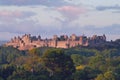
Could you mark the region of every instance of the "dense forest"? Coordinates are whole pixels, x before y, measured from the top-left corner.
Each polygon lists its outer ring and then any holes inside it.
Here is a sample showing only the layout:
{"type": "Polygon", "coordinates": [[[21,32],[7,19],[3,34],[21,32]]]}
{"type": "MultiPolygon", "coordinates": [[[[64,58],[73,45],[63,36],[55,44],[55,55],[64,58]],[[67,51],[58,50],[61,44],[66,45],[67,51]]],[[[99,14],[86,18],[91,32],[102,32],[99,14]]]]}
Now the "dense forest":
{"type": "Polygon", "coordinates": [[[36,48],[29,50],[23,51],[19,51],[18,49],[11,47],[5,47],[1,46],[0,49],[0,80],[120,80],[120,39],[118,39],[118,40],[110,42],[107,44],[102,44],[98,46],[87,46],[89,47],[78,46],[71,48],[67,49],[49,48],[48,47],[36,48]]]}

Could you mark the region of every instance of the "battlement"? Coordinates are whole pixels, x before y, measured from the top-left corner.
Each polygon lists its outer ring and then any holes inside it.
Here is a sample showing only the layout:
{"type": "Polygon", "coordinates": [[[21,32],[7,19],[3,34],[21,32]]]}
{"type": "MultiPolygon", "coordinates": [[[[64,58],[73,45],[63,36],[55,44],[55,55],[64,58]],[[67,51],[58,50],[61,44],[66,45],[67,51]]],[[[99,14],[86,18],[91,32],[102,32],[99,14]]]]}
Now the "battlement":
{"type": "Polygon", "coordinates": [[[79,45],[83,46],[94,45],[104,43],[106,42],[106,37],[105,35],[101,36],[93,35],[92,37],[88,37],[83,35],[81,36],[77,36],[74,34],[70,35],[72,36],[62,35],[59,37],[56,35],[53,36],[53,38],[47,39],[41,39],[41,36],[31,36],[31,34],[26,34],[21,37],[17,36],[19,37],[15,37],[5,44],[7,46],[12,46],[19,49],[20,50],[26,50],[31,49],[37,47],[48,47],[63,48],[69,48],[74,47],[79,45]]]}

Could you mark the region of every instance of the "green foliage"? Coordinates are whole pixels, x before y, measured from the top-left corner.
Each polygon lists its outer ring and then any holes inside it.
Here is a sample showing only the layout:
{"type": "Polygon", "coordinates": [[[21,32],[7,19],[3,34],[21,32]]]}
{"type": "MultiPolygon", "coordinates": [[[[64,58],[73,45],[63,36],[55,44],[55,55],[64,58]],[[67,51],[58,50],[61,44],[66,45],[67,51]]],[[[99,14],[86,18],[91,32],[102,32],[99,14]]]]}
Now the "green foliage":
{"type": "Polygon", "coordinates": [[[30,72],[32,71],[27,71],[23,69],[18,69],[15,71],[14,72],[11,76],[9,76],[7,80],[49,80],[49,74],[44,68],[40,68],[38,71],[30,72]]]}
{"type": "Polygon", "coordinates": [[[65,52],[65,54],[71,54],[69,55],[74,54],[78,54],[82,56],[88,57],[96,55],[97,51],[93,49],[89,49],[81,48],[69,48],[71,49],[67,49],[65,52]]]}
{"type": "Polygon", "coordinates": [[[29,50],[29,54],[34,56],[34,55],[38,56],[42,56],[42,53],[40,49],[39,48],[36,48],[29,50]]]}
{"type": "Polygon", "coordinates": [[[71,57],[73,61],[73,64],[74,62],[75,66],[79,66],[79,65],[83,64],[83,56],[82,56],[78,54],[72,54],[71,57]]]}
{"type": "Polygon", "coordinates": [[[54,80],[58,79],[56,80],[58,80],[59,77],[59,80],[62,80],[66,78],[69,78],[75,70],[75,68],[71,58],[70,57],[70,56],[64,54],[64,51],[60,49],[50,49],[46,51],[43,55],[42,60],[46,68],[50,70],[49,71],[53,74],[51,74],[52,78],[54,78],[54,80]]]}
{"type": "Polygon", "coordinates": [[[115,74],[115,73],[111,71],[106,71],[108,72],[104,73],[104,76],[106,80],[116,80],[115,77],[116,79],[115,74]]]}
{"type": "Polygon", "coordinates": [[[99,68],[100,65],[104,65],[105,63],[105,58],[103,56],[99,55],[92,57],[91,58],[89,62],[89,65],[93,68],[99,68]]]}
{"type": "Polygon", "coordinates": [[[93,69],[89,67],[85,67],[83,70],[79,70],[75,72],[74,76],[74,80],[90,80],[94,79],[97,75],[98,73],[99,75],[100,71],[93,69]]]}
{"type": "Polygon", "coordinates": [[[0,64],[5,64],[10,63],[14,61],[15,61],[16,58],[21,56],[22,54],[22,52],[12,47],[1,47],[0,50],[0,64]]]}
{"type": "Polygon", "coordinates": [[[107,43],[99,46],[95,46],[91,47],[92,46],[84,47],[77,47],[66,49],[60,49],[44,47],[40,48],[36,48],[31,50],[25,51],[19,51],[18,49],[11,47],[0,47],[0,80],[120,80],[120,41],[119,39],[117,40],[110,43],[112,44],[107,43]],[[76,69],[75,71],[75,67],[76,65],[76,69]]]}
{"type": "Polygon", "coordinates": [[[15,62],[14,61],[14,65],[16,65],[18,67],[22,67],[26,69],[27,70],[31,70],[32,69],[36,70],[40,68],[41,66],[41,58],[37,56],[22,56],[18,58],[17,58],[15,62]]]}
{"type": "Polygon", "coordinates": [[[111,58],[115,57],[120,56],[120,50],[116,49],[107,49],[103,51],[102,50],[102,54],[103,54],[105,58],[111,58]]]}
{"type": "Polygon", "coordinates": [[[4,65],[0,67],[0,78],[1,76],[4,80],[5,79],[11,75],[12,75],[12,74],[15,69],[12,65],[4,65]]]}
{"type": "Polygon", "coordinates": [[[99,74],[95,80],[120,80],[118,79],[117,78],[115,73],[111,71],[108,71],[103,74],[99,74]]]}
{"type": "Polygon", "coordinates": [[[99,74],[95,80],[106,80],[103,74],[99,74]]]}

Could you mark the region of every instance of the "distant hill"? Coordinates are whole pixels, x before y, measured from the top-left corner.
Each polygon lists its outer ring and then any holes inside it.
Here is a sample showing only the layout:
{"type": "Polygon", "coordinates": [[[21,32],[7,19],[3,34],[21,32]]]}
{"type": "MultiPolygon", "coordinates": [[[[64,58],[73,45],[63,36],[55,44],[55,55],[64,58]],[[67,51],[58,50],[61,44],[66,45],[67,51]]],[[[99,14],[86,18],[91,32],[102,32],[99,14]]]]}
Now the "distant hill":
{"type": "Polygon", "coordinates": [[[7,42],[8,41],[0,41],[0,46],[7,42]]]}

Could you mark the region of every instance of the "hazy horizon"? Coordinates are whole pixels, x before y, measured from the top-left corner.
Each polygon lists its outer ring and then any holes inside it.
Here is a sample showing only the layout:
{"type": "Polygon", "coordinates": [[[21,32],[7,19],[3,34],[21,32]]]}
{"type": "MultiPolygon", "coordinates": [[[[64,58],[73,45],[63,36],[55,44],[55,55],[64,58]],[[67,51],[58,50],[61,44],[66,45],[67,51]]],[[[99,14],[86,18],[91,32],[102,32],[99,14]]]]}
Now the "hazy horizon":
{"type": "Polygon", "coordinates": [[[107,38],[107,40],[111,40],[120,39],[120,0],[108,0],[110,1],[102,0],[33,0],[1,0],[0,3],[0,40],[9,40],[15,36],[20,36],[24,34],[41,35],[41,37],[45,38],[46,37],[51,37],[55,34],[60,35],[66,34],[67,35],[75,34],[79,36],[84,34],[89,37],[96,34],[97,35],[101,35],[105,34],[107,38]]]}

